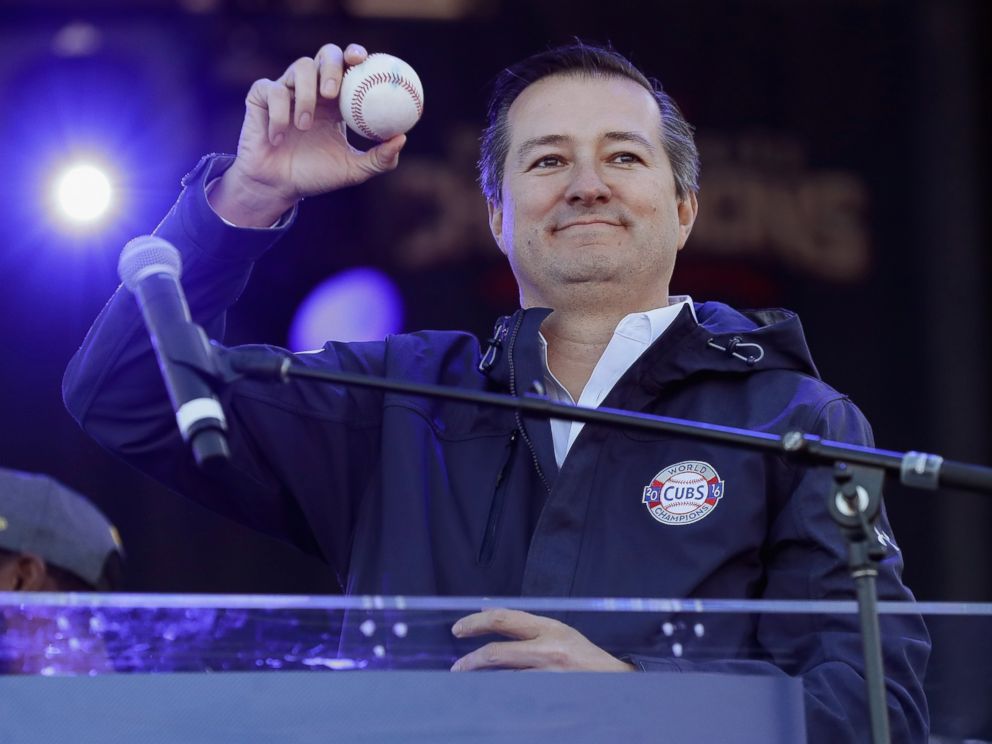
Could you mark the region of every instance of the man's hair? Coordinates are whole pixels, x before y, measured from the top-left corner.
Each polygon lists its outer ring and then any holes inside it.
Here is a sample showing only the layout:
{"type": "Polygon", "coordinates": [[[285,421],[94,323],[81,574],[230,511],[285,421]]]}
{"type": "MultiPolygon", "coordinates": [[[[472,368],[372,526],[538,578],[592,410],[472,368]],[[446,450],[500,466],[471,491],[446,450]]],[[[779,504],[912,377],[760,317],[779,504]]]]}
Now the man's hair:
{"type": "Polygon", "coordinates": [[[512,104],[524,89],[533,83],[550,76],[575,76],[628,78],[638,83],[653,95],[659,107],[662,127],[661,138],[673,171],[677,198],[681,200],[698,191],[699,158],[692,127],[658,80],[646,76],[626,58],[611,48],[577,42],[533,55],[505,69],[497,76],[489,102],[486,127],[481,138],[481,153],[478,165],[482,190],[488,201],[500,204],[505,163],[510,145],[508,112],[512,104]]]}

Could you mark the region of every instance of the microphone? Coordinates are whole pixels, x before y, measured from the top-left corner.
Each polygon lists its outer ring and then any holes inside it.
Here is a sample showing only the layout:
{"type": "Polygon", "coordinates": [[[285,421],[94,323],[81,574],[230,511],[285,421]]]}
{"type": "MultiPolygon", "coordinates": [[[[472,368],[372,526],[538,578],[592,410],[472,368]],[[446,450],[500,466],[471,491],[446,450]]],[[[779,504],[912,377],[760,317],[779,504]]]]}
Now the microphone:
{"type": "Polygon", "coordinates": [[[182,263],[178,250],[165,239],[145,234],[125,244],[118,263],[118,273],[125,287],[134,294],[142,313],[174,411],[181,436],[189,443],[198,466],[228,458],[229,454],[226,436],[226,419],[221,405],[202,375],[213,369],[211,348],[203,329],[193,323],[180,281],[182,263]]]}

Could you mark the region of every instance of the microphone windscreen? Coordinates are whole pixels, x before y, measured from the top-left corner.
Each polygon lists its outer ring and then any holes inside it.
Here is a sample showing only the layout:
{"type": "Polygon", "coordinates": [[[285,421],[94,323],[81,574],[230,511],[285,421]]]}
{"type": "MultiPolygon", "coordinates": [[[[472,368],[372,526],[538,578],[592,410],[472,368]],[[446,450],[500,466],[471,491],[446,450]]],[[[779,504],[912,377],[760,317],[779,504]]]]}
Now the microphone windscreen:
{"type": "Polygon", "coordinates": [[[181,274],[182,266],[181,256],[176,248],[169,242],[159,237],[151,235],[145,235],[134,238],[127,243],[121,253],[118,264],[118,273],[121,281],[132,293],[143,279],[154,274],[166,274],[178,280],[181,274]]]}

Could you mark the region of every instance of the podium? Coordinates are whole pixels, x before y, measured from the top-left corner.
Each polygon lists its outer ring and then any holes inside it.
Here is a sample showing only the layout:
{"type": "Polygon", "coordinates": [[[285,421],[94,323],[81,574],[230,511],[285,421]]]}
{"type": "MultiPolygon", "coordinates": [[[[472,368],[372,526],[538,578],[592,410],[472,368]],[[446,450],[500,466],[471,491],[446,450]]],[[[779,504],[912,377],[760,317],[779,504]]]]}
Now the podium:
{"type": "MultiPolygon", "coordinates": [[[[825,602],[590,598],[350,597],[0,593],[0,740],[5,744],[37,744],[61,741],[158,743],[351,742],[675,742],[795,743],[805,741],[804,680],[764,662],[772,674],[692,671],[692,661],[726,653],[747,668],[750,650],[741,646],[740,627],[808,621],[824,615],[832,628],[858,623],[854,601],[825,602]],[[449,631],[455,619],[487,607],[506,607],[562,619],[577,627],[599,629],[598,644],[614,653],[644,654],[629,629],[657,628],[650,653],[675,659],[669,673],[620,674],[495,671],[451,674],[450,664],[468,649],[497,638],[454,639],[449,631]]],[[[992,700],[992,658],[987,640],[992,630],[992,604],[884,603],[880,605],[882,634],[908,617],[926,622],[934,645],[927,680],[933,742],[991,741],[988,700],[992,700]]],[[[754,658],[768,658],[770,650],[754,648],[754,658]]]]}
{"type": "Polygon", "coordinates": [[[738,742],[742,744],[793,744],[805,740],[800,681],[776,677],[752,679],[720,674],[662,675],[552,672],[455,674],[438,671],[390,671],[332,674],[293,671],[271,672],[196,673],[45,678],[36,676],[0,678],[0,725],[5,743],[44,744],[65,741],[111,744],[250,744],[339,742],[432,744],[513,742],[517,744],[632,742],[738,742]]]}

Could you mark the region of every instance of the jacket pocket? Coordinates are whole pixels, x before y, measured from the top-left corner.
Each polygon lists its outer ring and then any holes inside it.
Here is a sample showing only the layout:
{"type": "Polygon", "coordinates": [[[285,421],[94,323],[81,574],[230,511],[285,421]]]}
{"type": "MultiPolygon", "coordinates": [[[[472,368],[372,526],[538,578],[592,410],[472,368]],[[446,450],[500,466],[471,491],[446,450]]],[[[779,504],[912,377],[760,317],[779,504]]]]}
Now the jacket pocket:
{"type": "Polygon", "coordinates": [[[492,560],[498,535],[500,519],[504,504],[506,487],[509,479],[507,478],[519,434],[518,430],[514,430],[511,434],[507,444],[505,454],[495,482],[493,497],[477,562],[482,565],[489,565],[492,560]]]}

